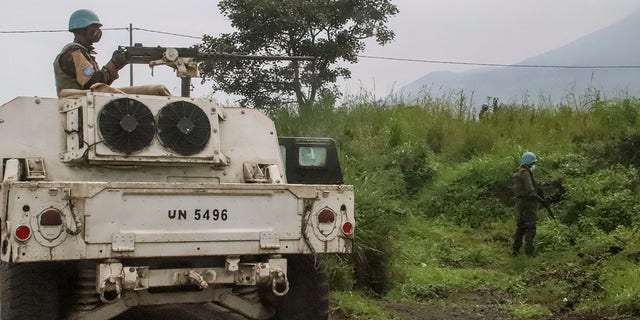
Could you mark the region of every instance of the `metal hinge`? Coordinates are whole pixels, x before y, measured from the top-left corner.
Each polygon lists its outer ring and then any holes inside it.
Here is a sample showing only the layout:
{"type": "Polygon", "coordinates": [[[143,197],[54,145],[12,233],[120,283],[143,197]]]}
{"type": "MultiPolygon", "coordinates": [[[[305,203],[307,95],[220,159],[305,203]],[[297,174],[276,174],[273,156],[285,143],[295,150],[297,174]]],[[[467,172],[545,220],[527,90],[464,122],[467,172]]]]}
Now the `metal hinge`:
{"type": "Polygon", "coordinates": [[[135,249],[135,233],[113,233],[112,236],[112,252],[133,252],[135,249]]]}
{"type": "Polygon", "coordinates": [[[41,180],[46,179],[46,172],[43,158],[26,158],[26,180],[41,180]]]}
{"type": "Polygon", "coordinates": [[[264,232],[260,233],[260,248],[263,249],[279,249],[280,247],[280,243],[279,234],[277,233],[273,233],[264,232]]]}

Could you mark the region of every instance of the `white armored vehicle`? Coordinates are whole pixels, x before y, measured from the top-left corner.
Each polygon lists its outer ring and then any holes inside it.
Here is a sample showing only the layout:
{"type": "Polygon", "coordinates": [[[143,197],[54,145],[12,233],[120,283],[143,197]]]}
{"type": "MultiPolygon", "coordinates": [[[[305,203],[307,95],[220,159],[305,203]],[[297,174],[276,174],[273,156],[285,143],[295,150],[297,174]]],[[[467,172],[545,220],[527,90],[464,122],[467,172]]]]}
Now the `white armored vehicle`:
{"type": "Polygon", "coordinates": [[[20,97],[0,106],[0,124],[2,172],[0,219],[1,228],[0,307],[3,320],[22,319],[107,319],[125,316],[131,312],[173,304],[208,304],[210,310],[236,313],[247,319],[328,319],[328,287],[326,275],[316,259],[319,254],[351,252],[354,228],[354,189],[343,184],[333,140],[295,138],[279,140],[271,120],[256,109],[224,108],[207,99],[114,94],[88,92],[83,95],[62,99],[20,97]],[[295,183],[288,182],[288,173],[292,176],[295,183]]]}

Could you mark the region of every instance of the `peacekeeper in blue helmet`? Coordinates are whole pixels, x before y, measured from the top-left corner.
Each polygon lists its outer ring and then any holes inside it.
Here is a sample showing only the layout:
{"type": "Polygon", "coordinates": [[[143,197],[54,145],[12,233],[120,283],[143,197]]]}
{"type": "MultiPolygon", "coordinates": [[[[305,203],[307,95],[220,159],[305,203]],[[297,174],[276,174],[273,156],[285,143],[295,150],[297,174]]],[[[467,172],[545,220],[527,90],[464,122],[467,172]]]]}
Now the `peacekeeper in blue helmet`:
{"type": "Polygon", "coordinates": [[[60,53],[56,58],[53,65],[56,85],[56,90],[59,97],[62,89],[88,89],[93,85],[97,83],[102,83],[109,85],[115,81],[118,77],[118,71],[127,64],[125,51],[117,50],[113,53],[111,60],[107,64],[100,68],[96,61],[93,44],[98,42],[101,39],[102,33],[101,29],[102,25],[97,15],[92,11],[85,9],[81,9],[74,12],[69,19],[69,23],[68,30],[74,34],[74,41],[64,46],[60,53]]]}
{"type": "Polygon", "coordinates": [[[512,176],[512,187],[516,200],[518,214],[516,231],[514,235],[513,254],[518,255],[522,246],[524,237],[525,247],[525,253],[530,256],[535,254],[534,239],[536,234],[537,212],[539,203],[544,202],[544,199],[539,195],[537,185],[533,173],[536,166],[537,158],[535,154],[531,152],[525,152],[521,157],[520,166],[512,176]]]}

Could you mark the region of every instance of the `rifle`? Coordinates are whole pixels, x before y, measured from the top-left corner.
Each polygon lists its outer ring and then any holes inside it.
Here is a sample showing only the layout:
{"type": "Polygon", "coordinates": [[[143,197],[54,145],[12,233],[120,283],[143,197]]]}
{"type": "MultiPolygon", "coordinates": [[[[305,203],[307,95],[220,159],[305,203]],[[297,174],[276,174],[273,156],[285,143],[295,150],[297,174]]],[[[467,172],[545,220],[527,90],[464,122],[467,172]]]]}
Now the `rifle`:
{"type": "Polygon", "coordinates": [[[271,61],[315,61],[315,57],[305,56],[263,56],[234,53],[200,53],[197,47],[183,48],[151,47],[146,47],[137,42],[134,46],[126,47],[120,46],[117,50],[122,50],[126,53],[127,63],[134,64],[147,64],[152,68],[159,65],[166,65],[171,67],[176,71],[176,75],[182,79],[182,84],[181,88],[183,97],[188,97],[190,92],[191,78],[198,77],[198,63],[203,61],[222,60],[236,60],[241,59],[248,60],[271,61]]]}
{"type": "Polygon", "coordinates": [[[543,199],[542,204],[543,206],[546,210],[548,214],[555,223],[557,224],[557,221],[554,215],[550,205],[546,199],[543,199]]]}
{"type": "Polygon", "coordinates": [[[550,205],[545,196],[544,193],[543,189],[537,186],[536,191],[540,199],[540,201],[542,205],[546,210],[549,216],[554,222],[557,227],[558,223],[554,215],[550,205]]]}

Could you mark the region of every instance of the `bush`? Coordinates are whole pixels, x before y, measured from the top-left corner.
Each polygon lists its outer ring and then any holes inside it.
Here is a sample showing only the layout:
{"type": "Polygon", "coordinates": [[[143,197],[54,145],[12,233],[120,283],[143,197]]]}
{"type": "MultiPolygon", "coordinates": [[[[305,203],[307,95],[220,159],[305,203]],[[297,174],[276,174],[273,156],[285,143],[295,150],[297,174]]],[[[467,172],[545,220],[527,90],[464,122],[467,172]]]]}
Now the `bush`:
{"type": "Polygon", "coordinates": [[[567,213],[564,219],[566,223],[578,225],[584,231],[588,232],[596,228],[608,232],[615,230],[619,226],[630,226],[635,223],[636,214],[640,209],[640,200],[634,192],[638,174],[634,168],[618,165],[587,176],[570,180],[568,193],[569,199],[565,204],[567,213]]]}
{"type": "Polygon", "coordinates": [[[488,158],[477,158],[456,167],[445,176],[441,176],[433,186],[424,190],[420,195],[418,206],[425,216],[440,216],[451,220],[463,225],[475,227],[481,226],[496,220],[512,216],[513,197],[510,188],[510,179],[514,159],[494,157],[488,158]]]}
{"type": "Polygon", "coordinates": [[[437,172],[437,166],[435,162],[434,157],[424,145],[420,144],[411,144],[407,143],[400,146],[393,151],[390,166],[395,167],[399,169],[405,184],[405,189],[408,195],[414,195],[420,190],[433,180],[437,172]]]}

